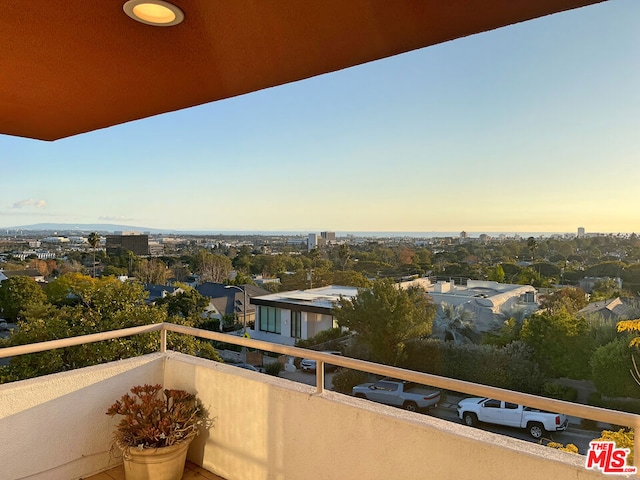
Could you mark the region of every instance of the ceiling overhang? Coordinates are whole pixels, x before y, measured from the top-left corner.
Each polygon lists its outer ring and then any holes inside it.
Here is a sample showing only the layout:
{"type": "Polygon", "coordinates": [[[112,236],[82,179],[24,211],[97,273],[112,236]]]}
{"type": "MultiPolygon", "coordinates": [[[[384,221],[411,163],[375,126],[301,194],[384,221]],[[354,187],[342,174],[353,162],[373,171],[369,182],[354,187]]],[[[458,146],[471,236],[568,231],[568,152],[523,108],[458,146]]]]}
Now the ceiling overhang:
{"type": "Polygon", "coordinates": [[[134,21],[123,12],[124,0],[36,0],[20,1],[3,2],[0,14],[0,133],[46,140],[53,140],[126,122],[235,96],[303,79],[561,11],[597,3],[602,0],[248,0],[177,0],[172,2],[184,12],[184,20],[176,26],[159,28],[134,21]]]}

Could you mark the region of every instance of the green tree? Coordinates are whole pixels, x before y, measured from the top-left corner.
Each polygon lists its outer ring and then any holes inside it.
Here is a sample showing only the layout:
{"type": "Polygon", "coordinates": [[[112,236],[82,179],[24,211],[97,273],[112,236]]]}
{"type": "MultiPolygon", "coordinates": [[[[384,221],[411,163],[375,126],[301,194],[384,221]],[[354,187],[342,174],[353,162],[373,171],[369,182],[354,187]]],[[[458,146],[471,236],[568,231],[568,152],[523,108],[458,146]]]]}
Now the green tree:
{"type": "Polygon", "coordinates": [[[627,397],[625,396],[637,397],[640,391],[631,374],[633,366],[632,361],[632,353],[635,349],[629,348],[629,338],[619,338],[595,350],[590,361],[591,371],[591,379],[598,390],[602,395],[614,397],[627,397]]]}
{"type": "Polygon", "coordinates": [[[93,251],[93,276],[95,279],[96,275],[96,249],[100,242],[100,235],[96,232],[91,232],[88,237],[88,242],[91,247],[92,247],[93,251]]]}
{"type": "Polygon", "coordinates": [[[588,303],[586,294],[582,289],[575,287],[566,287],[554,291],[549,294],[547,294],[541,302],[541,308],[544,309],[553,314],[558,312],[562,309],[564,309],[570,314],[576,314],[578,311],[587,306],[588,303]]]}
{"type": "Polygon", "coordinates": [[[501,264],[496,265],[496,266],[489,270],[488,279],[488,280],[495,281],[500,283],[504,283],[505,279],[505,272],[501,264]]]}
{"type": "Polygon", "coordinates": [[[357,341],[366,345],[369,349],[372,361],[396,366],[402,358],[406,342],[411,339],[420,338],[430,334],[434,315],[434,307],[421,289],[399,289],[389,280],[376,280],[370,289],[361,289],[353,299],[342,298],[334,312],[339,325],[355,332],[357,341]]]}
{"type": "Polygon", "coordinates": [[[192,271],[201,277],[201,281],[206,282],[223,283],[227,278],[232,269],[232,263],[230,259],[223,255],[213,253],[207,250],[202,249],[197,252],[192,261],[192,271]]]}
{"type": "Polygon", "coordinates": [[[583,318],[577,318],[569,314],[566,310],[563,309],[556,313],[543,312],[534,315],[525,320],[519,337],[536,352],[536,357],[545,374],[552,378],[567,377],[579,379],[589,378],[589,361],[594,349],[593,342],[589,339],[587,321],[583,318]]]}
{"type": "Polygon", "coordinates": [[[531,285],[537,287],[544,286],[548,284],[540,275],[538,272],[529,267],[522,269],[519,274],[517,283],[523,285],[531,285]]]}
{"type": "MultiPolygon", "coordinates": [[[[31,303],[24,309],[18,328],[6,341],[6,345],[19,345],[156,323],[170,322],[194,327],[199,318],[184,318],[178,315],[170,316],[165,308],[146,304],[145,299],[147,294],[142,285],[136,282],[122,282],[113,278],[98,278],[73,276],[65,279],[55,290],[58,299],[63,291],[77,299],[72,305],[64,304],[60,306],[47,303],[31,303]]],[[[47,352],[14,357],[9,366],[1,367],[0,375],[3,379],[15,380],[102,363],[158,351],[159,332],[134,336],[54,350],[47,352]]],[[[189,336],[169,332],[167,336],[168,348],[190,354],[202,356],[216,360],[220,359],[209,343],[189,336]]]]}
{"type": "Polygon", "coordinates": [[[47,297],[42,288],[37,282],[29,277],[23,276],[14,276],[0,283],[0,313],[4,319],[15,322],[21,320],[22,312],[32,305],[40,305],[48,302],[47,297]]]}
{"type": "Polygon", "coordinates": [[[340,265],[342,271],[345,271],[348,263],[351,257],[351,252],[349,246],[346,244],[341,244],[338,248],[338,257],[340,265]]]}
{"type": "Polygon", "coordinates": [[[141,259],[136,264],[134,271],[135,276],[143,283],[148,284],[156,284],[163,285],[167,278],[169,272],[165,263],[160,259],[154,258],[152,259],[141,259]]]}
{"type": "Polygon", "coordinates": [[[80,302],[80,296],[82,292],[99,280],[90,277],[78,272],[70,272],[62,275],[55,280],[47,284],[44,288],[48,299],[52,304],[60,306],[74,304],[80,302]]]}
{"type": "Polygon", "coordinates": [[[169,316],[180,315],[185,318],[191,318],[198,319],[208,305],[208,300],[204,297],[195,289],[185,285],[181,287],[183,291],[157,299],[155,304],[159,306],[166,305],[169,316]]]}

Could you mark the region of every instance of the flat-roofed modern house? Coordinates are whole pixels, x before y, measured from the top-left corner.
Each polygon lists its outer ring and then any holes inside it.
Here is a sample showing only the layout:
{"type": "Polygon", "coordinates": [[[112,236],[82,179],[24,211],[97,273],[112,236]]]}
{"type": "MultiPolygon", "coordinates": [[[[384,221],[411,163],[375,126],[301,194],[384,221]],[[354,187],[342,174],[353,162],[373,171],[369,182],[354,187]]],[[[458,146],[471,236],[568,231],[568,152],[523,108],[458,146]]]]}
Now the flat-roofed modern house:
{"type": "Polygon", "coordinates": [[[252,338],[288,345],[293,345],[297,340],[310,338],[322,331],[337,327],[332,311],[340,297],[352,298],[357,295],[358,291],[357,287],[337,286],[333,285],[313,289],[290,291],[260,296],[251,298],[251,303],[256,306],[257,316],[252,338]]]}
{"type": "MultiPolygon", "coordinates": [[[[0,359],[138,334],[154,334],[158,340],[157,353],[0,385],[0,436],[3,440],[1,480],[65,480],[123,478],[121,470],[111,476],[104,472],[121,466],[121,459],[112,455],[112,434],[116,421],[104,413],[111,403],[134,385],[160,383],[170,389],[184,389],[198,394],[217,424],[191,443],[188,458],[199,466],[227,480],[408,479],[601,479],[603,473],[585,468],[585,457],[427,416],[325,390],[323,361],[477,396],[485,396],[618,425],[639,427],[638,416],[478,385],[342,357],[261,341],[167,324],[156,324],[45,343],[0,348],[0,359]],[[167,350],[166,336],[176,332],[292,356],[306,356],[318,362],[315,387],[167,350]]],[[[0,134],[51,141],[135,120],[261,90],[599,2],[595,0],[411,0],[237,1],[174,0],[183,13],[181,23],[161,28],[135,21],[124,13],[124,0],[32,0],[3,2],[0,23],[0,134]]],[[[292,311],[306,302],[310,308],[314,298],[280,299],[258,307],[274,308],[272,318],[267,310],[265,338],[286,338],[282,312],[277,327],[275,309],[292,311]]],[[[317,312],[316,322],[307,322],[307,334],[325,323],[323,310],[317,312]]],[[[88,168],[73,158],[59,168],[88,168]]],[[[540,38],[552,49],[557,39],[540,38]]]]}
{"type": "Polygon", "coordinates": [[[500,327],[505,319],[517,312],[526,317],[538,309],[537,290],[531,285],[502,284],[494,281],[468,280],[466,285],[457,285],[452,281],[438,282],[427,289],[427,292],[438,306],[445,303],[456,307],[462,305],[464,309],[472,313],[475,328],[480,332],[492,331],[500,327]]]}
{"type": "Polygon", "coordinates": [[[433,283],[427,279],[422,278],[401,283],[402,287],[416,286],[423,289],[432,299],[435,304],[439,306],[446,304],[456,307],[460,306],[472,314],[471,320],[478,332],[487,332],[492,331],[500,327],[505,319],[513,315],[527,317],[539,308],[537,289],[530,285],[506,284],[493,281],[473,280],[468,280],[466,285],[457,284],[452,280],[433,283]]]}

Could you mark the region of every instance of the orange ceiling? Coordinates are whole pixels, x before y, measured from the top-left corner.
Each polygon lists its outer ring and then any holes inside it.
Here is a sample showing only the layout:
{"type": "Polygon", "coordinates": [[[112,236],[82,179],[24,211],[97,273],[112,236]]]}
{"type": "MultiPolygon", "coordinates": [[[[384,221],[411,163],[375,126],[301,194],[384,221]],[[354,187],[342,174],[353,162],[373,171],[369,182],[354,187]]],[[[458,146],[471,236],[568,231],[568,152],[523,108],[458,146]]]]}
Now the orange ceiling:
{"type": "Polygon", "coordinates": [[[123,13],[124,0],[9,0],[2,2],[0,13],[0,133],[47,140],[52,140],[158,114],[234,96],[302,79],[549,14],[596,3],[602,0],[179,0],[172,2],[185,12],[185,21],[178,26],[158,28],[135,22],[123,13]]]}

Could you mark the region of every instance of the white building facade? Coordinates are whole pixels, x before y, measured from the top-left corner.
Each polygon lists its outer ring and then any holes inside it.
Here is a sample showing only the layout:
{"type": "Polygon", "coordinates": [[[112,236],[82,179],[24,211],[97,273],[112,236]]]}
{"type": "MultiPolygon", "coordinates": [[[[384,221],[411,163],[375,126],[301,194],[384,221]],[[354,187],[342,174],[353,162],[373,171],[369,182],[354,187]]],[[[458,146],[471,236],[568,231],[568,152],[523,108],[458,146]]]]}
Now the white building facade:
{"type": "Polygon", "coordinates": [[[357,287],[335,286],[328,286],[314,289],[299,290],[254,297],[250,299],[250,303],[256,306],[256,318],[254,330],[250,332],[251,338],[288,345],[294,345],[296,341],[310,338],[321,332],[338,326],[332,312],[340,297],[353,298],[359,293],[357,287]]]}

